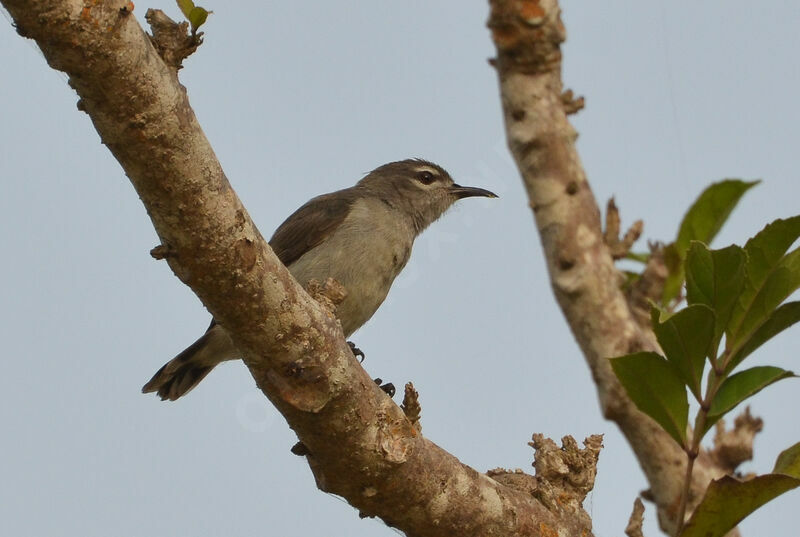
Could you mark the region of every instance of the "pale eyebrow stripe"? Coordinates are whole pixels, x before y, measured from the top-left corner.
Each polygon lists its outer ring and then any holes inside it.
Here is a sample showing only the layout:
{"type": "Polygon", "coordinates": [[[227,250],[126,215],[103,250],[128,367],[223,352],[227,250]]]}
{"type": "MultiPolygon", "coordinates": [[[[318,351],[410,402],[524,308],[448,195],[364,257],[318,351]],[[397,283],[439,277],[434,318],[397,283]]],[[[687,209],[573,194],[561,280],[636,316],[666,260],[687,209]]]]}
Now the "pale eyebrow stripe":
{"type": "Polygon", "coordinates": [[[434,175],[439,176],[440,174],[438,170],[434,168],[427,166],[420,166],[414,169],[416,172],[420,172],[427,171],[433,174],[434,175]]]}

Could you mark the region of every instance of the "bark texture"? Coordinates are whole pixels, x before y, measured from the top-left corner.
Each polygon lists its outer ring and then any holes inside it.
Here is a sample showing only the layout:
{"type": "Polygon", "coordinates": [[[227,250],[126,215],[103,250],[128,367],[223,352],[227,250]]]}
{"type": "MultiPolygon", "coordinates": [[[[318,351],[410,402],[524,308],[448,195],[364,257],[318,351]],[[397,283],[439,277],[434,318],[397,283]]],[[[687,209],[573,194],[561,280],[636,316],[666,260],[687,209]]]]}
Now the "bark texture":
{"type": "MultiPolygon", "coordinates": [[[[522,536],[591,535],[591,523],[580,504],[593,483],[600,438],[590,438],[582,450],[570,439],[559,449],[537,437],[536,448],[545,451],[537,461],[537,477],[498,472],[492,477],[473,470],[425,438],[404,412],[375,385],[353,356],[333,315],[299,287],[265,242],[227,180],[191,108],[176,73],[189,47],[197,46],[160,29],[155,43],[136,22],[131,2],[88,0],[2,0],[21,35],[35,39],[51,67],[65,72],[80,99],[78,107],[89,115],[104,144],[121,164],[143,202],[162,243],[152,254],[167,261],[175,274],[196,293],[218,321],[231,333],[259,387],[283,414],[303,444],[319,488],[343,496],[365,516],[377,516],[410,535],[517,535],[522,536]]],[[[418,420],[419,410],[415,394],[408,396],[407,412],[418,420]]]]}
{"type": "MultiPolygon", "coordinates": [[[[619,245],[626,246],[641,230],[641,224],[635,224],[626,237],[619,241],[619,223],[616,207],[609,207],[609,228],[604,236],[598,204],[592,192],[575,147],[577,134],[566,117],[582,106],[582,101],[574,99],[571,91],[564,91],[561,76],[561,43],[567,38],[557,0],[490,0],[491,12],[488,24],[498,55],[492,62],[498,74],[508,144],[520,172],[539,231],[554,294],[583,353],[597,387],[600,405],[605,416],[617,424],[633,449],[650,485],[644,496],[656,502],[662,529],[671,532],[675,525],[686,462],[685,453],[656,423],[635,408],[612,372],[608,358],[642,350],[660,351],[647,319],[641,316],[641,302],[646,302],[646,290],[627,298],[621,287],[623,275],[614,267],[613,258],[620,256],[619,245]]],[[[689,514],[711,479],[726,474],[730,469],[705,453],[696,460],[689,514]]],[[[648,282],[655,280],[659,267],[648,267],[648,282]]]]}

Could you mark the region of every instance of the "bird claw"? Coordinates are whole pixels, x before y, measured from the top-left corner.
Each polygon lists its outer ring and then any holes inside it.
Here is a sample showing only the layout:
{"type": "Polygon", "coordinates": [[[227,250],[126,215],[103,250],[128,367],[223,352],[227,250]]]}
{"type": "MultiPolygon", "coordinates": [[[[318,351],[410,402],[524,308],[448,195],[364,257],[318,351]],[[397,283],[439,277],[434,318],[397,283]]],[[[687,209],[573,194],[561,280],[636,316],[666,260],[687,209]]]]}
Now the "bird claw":
{"type": "Polygon", "coordinates": [[[385,392],[390,398],[393,398],[396,392],[395,386],[391,382],[383,384],[381,378],[374,379],[375,384],[379,386],[381,390],[385,392]]]}
{"type": "Polygon", "coordinates": [[[346,343],[350,346],[351,351],[356,358],[360,358],[359,361],[362,364],[365,358],[365,355],[353,342],[349,341],[346,343]]]}

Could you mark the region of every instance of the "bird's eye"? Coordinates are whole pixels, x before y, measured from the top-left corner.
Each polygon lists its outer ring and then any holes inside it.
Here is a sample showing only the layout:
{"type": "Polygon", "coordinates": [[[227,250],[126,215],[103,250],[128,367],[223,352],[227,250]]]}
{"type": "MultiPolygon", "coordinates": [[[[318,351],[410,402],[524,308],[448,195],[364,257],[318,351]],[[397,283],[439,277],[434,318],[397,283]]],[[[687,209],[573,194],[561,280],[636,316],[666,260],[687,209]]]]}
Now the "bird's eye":
{"type": "Polygon", "coordinates": [[[429,185],[433,183],[437,178],[429,171],[423,171],[418,173],[417,177],[418,181],[425,185],[429,185]]]}

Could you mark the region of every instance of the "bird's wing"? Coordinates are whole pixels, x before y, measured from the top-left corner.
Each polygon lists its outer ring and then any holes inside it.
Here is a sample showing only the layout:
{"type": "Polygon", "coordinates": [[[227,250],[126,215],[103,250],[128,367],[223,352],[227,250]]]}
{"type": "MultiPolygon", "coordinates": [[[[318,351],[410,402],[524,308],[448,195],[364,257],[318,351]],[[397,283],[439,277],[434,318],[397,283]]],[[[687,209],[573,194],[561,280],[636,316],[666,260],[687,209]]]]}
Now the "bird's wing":
{"type": "Polygon", "coordinates": [[[357,197],[357,193],[351,188],[313,198],[288,217],[276,230],[269,242],[270,246],[284,265],[289,266],[310,250],[317,246],[329,237],[345,219],[357,197]]]}
{"type": "MultiPolygon", "coordinates": [[[[269,242],[270,246],[284,265],[288,266],[330,236],[346,217],[357,197],[357,193],[352,188],[315,197],[302,206],[286,219],[276,230],[269,242]]],[[[212,318],[209,331],[218,323],[212,318]]]]}

